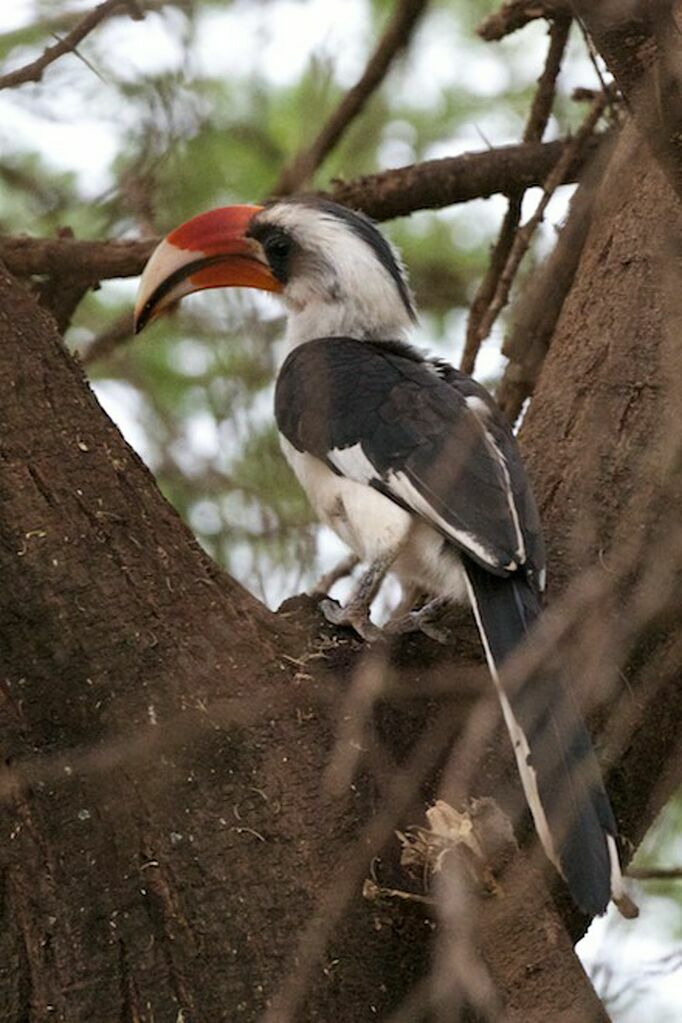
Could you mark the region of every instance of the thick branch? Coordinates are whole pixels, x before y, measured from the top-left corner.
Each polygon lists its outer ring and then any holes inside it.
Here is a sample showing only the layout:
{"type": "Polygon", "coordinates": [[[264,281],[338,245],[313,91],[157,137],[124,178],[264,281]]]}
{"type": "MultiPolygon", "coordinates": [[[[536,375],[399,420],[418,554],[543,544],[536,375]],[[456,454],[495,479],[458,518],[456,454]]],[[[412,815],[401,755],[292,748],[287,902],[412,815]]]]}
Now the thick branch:
{"type": "MultiPolygon", "coordinates": [[[[362,210],[378,221],[384,221],[423,209],[438,209],[450,205],[500,193],[507,195],[521,188],[542,184],[571,139],[544,143],[511,145],[413,165],[359,178],[348,183],[336,182],[329,195],[337,201],[362,210]]],[[[587,155],[597,147],[598,141],[596,136],[587,146],[587,150],[567,166],[563,184],[577,180],[587,155]]]]}
{"type": "Polygon", "coordinates": [[[121,8],[127,8],[132,17],[138,19],[143,17],[132,0],[105,0],[87,14],[58,42],[46,48],[39,58],[24,66],[0,76],[0,89],[14,87],[30,82],[40,81],[46,68],[64,55],[73,52],[86,36],[92,32],[98,25],[121,8]]]}
{"type": "MultiPolygon", "coordinates": [[[[560,140],[549,143],[507,146],[409,166],[335,185],[327,195],[337,201],[363,211],[378,221],[406,215],[420,209],[437,208],[541,183],[571,141],[560,140]]],[[[159,239],[140,241],[80,241],[69,239],[42,239],[0,235],[0,257],[11,272],[18,276],[47,275],[75,275],[80,281],[93,285],[104,279],[139,275],[159,239]]],[[[575,181],[587,156],[596,149],[600,139],[596,136],[586,144],[584,152],[566,168],[564,182],[575,181]]]]}
{"type": "Polygon", "coordinates": [[[632,112],[639,129],[663,167],[678,196],[682,198],[682,75],[680,71],[682,60],[682,24],[677,5],[667,0],[633,0],[627,4],[607,0],[572,0],[572,7],[581,20],[614,77],[632,112]]]}
{"type": "Polygon", "coordinates": [[[407,48],[419,19],[428,4],[428,0],[398,0],[397,6],[360,79],[344,96],[309,147],[302,150],[290,165],[283,169],[271,192],[276,196],[287,195],[300,189],[324,161],[353,121],[361,112],[373,93],[382,83],[397,56],[407,48]]]}

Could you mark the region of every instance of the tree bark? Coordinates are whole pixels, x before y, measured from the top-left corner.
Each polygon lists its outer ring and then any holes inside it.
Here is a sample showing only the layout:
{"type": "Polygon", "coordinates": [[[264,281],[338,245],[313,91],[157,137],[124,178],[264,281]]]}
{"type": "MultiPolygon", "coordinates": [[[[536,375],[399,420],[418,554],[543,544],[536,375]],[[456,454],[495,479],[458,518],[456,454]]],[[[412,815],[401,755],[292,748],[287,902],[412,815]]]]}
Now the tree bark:
{"type": "Polygon", "coordinates": [[[682,490],[679,426],[682,372],[679,334],[682,323],[678,265],[674,256],[682,229],[682,209],[664,173],[632,125],[623,134],[598,197],[591,228],[574,284],[564,307],[521,436],[550,540],[554,589],[562,588],[570,576],[596,561],[608,574],[630,557],[640,567],[627,575],[612,604],[596,621],[598,626],[611,614],[611,642],[590,672],[612,665],[602,683],[604,762],[614,764],[608,780],[622,832],[635,847],[682,778],[682,757],[678,725],[682,714],[680,622],[682,608],[675,590],[679,583],[680,561],[679,509],[682,490]],[[637,614],[641,571],[647,569],[660,586],[660,602],[651,597],[650,616],[636,639],[630,630],[628,616],[637,614]]]}
{"type": "MultiPolygon", "coordinates": [[[[505,850],[492,894],[480,896],[480,885],[449,914],[447,881],[437,908],[401,897],[362,898],[363,881],[373,873],[381,887],[416,891],[398,864],[394,828],[423,823],[424,807],[437,790],[454,804],[475,767],[472,794],[492,794],[508,810],[518,797],[511,756],[490,723],[492,700],[470,625],[458,625],[455,644],[443,651],[420,639],[366,657],[361,645],[328,629],[305,600],[273,616],[210,563],[100,409],[46,316],[21,285],[0,274],[0,459],[1,663],[3,920],[0,935],[0,1020],[137,1021],[451,1019],[471,1005],[485,1018],[531,1023],[606,1019],[571,949],[571,942],[532,858],[505,850]],[[378,678],[383,688],[375,707],[365,694],[378,678]]],[[[556,591],[599,552],[607,570],[625,529],[657,537],[661,463],[672,464],[659,413],[675,408],[666,320],[660,262],[667,226],[678,216],[668,186],[649,156],[627,138],[606,187],[524,429],[524,442],[549,534],[556,591]]],[[[639,638],[627,668],[628,689],[612,686],[591,718],[602,734],[616,812],[626,838],[639,839],[680,774],[676,729],[681,707],[674,636],[680,608],[666,603],[639,638]]]]}

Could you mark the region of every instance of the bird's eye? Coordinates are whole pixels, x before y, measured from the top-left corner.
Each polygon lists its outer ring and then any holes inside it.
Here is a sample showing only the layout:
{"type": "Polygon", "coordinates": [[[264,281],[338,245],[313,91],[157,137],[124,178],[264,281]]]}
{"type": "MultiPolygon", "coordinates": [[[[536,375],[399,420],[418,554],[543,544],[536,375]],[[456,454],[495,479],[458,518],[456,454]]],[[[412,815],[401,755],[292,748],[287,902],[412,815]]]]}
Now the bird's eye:
{"type": "Polygon", "coordinates": [[[284,283],[288,280],[290,255],[292,250],[292,239],[285,232],[275,231],[262,241],[263,248],[267,259],[274,276],[284,283]]]}

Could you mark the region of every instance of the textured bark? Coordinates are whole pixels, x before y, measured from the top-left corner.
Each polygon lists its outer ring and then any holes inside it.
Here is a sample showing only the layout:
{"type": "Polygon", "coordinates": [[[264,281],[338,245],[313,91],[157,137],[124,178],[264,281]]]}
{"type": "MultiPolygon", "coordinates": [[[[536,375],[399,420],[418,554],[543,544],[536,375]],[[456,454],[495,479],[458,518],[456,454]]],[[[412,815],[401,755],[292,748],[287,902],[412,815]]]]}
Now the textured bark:
{"type": "Polygon", "coordinates": [[[571,0],[571,6],[592,38],[596,48],[605,61],[628,104],[639,127],[678,195],[682,200],[682,76],[680,72],[682,56],[682,13],[677,0],[571,0]]]}
{"type": "MultiPolygon", "coordinates": [[[[376,854],[381,884],[407,887],[395,860],[394,824],[421,823],[449,742],[489,710],[489,691],[470,626],[460,626],[455,646],[443,651],[426,642],[408,641],[394,654],[389,673],[395,687],[374,715],[384,749],[370,748],[352,785],[321,785],[337,731],[348,717],[347,688],[366,667],[360,645],[320,630],[320,620],[306,601],[273,616],[211,565],[97,405],[46,316],[5,273],[0,278],[0,528],[1,742],[5,767],[0,779],[2,922],[0,929],[0,1019],[11,1021],[256,1021],[270,1003],[270,1022],[425,1018],[431,950],[454,975],[458,945],[423,905],[398,899],[367,903],[359,893],[376,854]],[[408,995],[414,1011],[398,1009],[408,995]]],[[[656,536],[656,483],[650,467],[668,457],[658,425],[660,410],[677,408],[660,382],[668,351],[659,257],[665,250],[665,228],[677,215],[668,187],[646,152],[624,149],[617,164],[618,197],[608,181],[524,431],[524,442],[550,537],[555,589],[602,550],[607,561],[625,521],[656,536]]],[[[605,1019],[570,947],[570,940],[533,865],[521,854],[501,867],[498,894],[474,900],[467,940],[473,941],[512,1023],[583,1023],[605,1019]]],[[[681,708],[672,636],[679,617],[669,609],[634,650],[626,688],[607,694],[621,729],[603,732],[617,817],[628,839],[641,836],[679,773],[675,731],[681,708]]],[[[485,728],[472,789],[511,807],[518,788],[505,741],[485,728]]],[[[447,767],[443,793],[453,801],[470,766],[465,756],[447,767]]],[[[431,1019],[456,1018],[462,991],[447,991],[431,1019]]]]}
{"type": "MultiPolygon", "coordinates": [[[[4,583],[0,608],[2,647],[2,843],[3,918],[0,933],[0,1018],[7,1021],[172,1020],[256,1020],[300,958],[309,960],[307,1008],[270,1018],[324,1020],[340,1014],[357,1020],[395,1008],[426,971],[431,928],[419,905],[368,905],[359,894],[373,854],[393,841],[394,816],[409,823],[423,820],[422,772],[443,756],[442,744],[473,701],[466,688],[472,634],[465,629],[454,652],[409,645],[396,668],[402,699],[382,709],[382,733],[396,760],[404,763],[413,744],[421,751],[419,769],[406,774],[388,815],[373,816],[396,769],[381,784],[364,773],[339,796],[320,786],[347,678],[358,668],[358,643],[333,648],[323,672],[305,661],[320,622],[304,610],[273,617],[208,562],[89,393],[78,369],[29,295],[4,274],[0,280],[2,423],[0,556],[4,583]],[[322,900],[341,918],[307,942],[298,942],[322,900]],[[414,684],[447,692],[455,655],[459,680],[457,698],[421,700],[414,684]],[[350,907],[337,899],[347,889],[350,907]]],[[[481,908],[481,941],[494,977],[517,1006],[511,1019],[570,1018],[556,1001],[555,976],[564,970],[560,1001],[581,1004],[580,1019],[599,1019],[599,1010],[539,878],[526,895],[527,870],[510,883],[504,906],[492,900],[481,908]],[[530,927],[515,956],[495,940],[500,920],[513,906],[525,908],[555,938],[549,944],[530,927]],[[544,984],[524,985],[529,961],[544,984]]]]}
{"type": "Polygon", "coordinates": [[[609,611],[621,624],[612,628],[610,687],[611,716],[605,721],[606,761],[618,762],[609,781],[622,831],[636,846],[661,806],[682,780],[679,722],[682,718],[682,687],[678,684],[682,653],[678,635],[682,608],[679,599],[679,510],[682,491],[679,428],[682,370],[679,340],[682,323],[678,262],[673,258],[682,229],[682,208],[662,170],[632,126],[623,135],[599,193],[591,228],[573,286],[564,307],[521,435],[544,519],[550,533],[554,587],[561,588],[580,569],[599,562],[608,573],[640,545],[639,570],[658,555],[667,536],[674,540],[669,561],[650,566],[659,572],[662,590],[667,570],[678,571],[665,613],[653,619],[631,654],[625,678],[616,678],[615,669],[628,654],[627,621],[634,602],[635,571],[609,611]]]}

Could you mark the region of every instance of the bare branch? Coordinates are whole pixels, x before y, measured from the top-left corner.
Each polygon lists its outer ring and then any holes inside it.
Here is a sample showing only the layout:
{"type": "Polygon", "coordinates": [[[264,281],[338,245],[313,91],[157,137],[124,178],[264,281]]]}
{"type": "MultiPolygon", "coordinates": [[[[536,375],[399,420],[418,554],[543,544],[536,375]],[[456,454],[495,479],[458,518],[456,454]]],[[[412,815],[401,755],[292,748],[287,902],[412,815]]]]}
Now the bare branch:
{"type": "Polygon", "coordinates": [[[682,879],[682,867],[664,868],[642,868],[630,867],[627,872],[627,876],[639,880],[678,880],[682,879]]]}
{"type": "MultiPolygon", "coordinates": [[[[449,205],[541,183],[572,142],[559,140],[548,143],[507,146],[409,166],[335,185],[326,195],[336,201],[363,211],[380,222],[426,208],[441,208],[449,205]]],[[[153,238],[141,241],[82,241],[65,238],[51,239],[0,235],[0,258],[16,276],[49,275],[59,276],[73,275],[86,284],[95,285],[102,279],[138,276],[159,239],[153,238]]],[[[595,135],[575,157],[565,162],[563,182],[575,181],[585,161],[599,143],[599,137],[595,135]]]]}
{"type": "Polygon", "coordinates": [[[373,93],[383,81],[397,56],[408,46],[417,22],[428,4],[428,0],[399,0],[393,15],[388,24],[360,79],[344,96],[309,147],[302,150],[288,167],[283,168],[271,194],[278,196],[288,195],[301,188],[323,162],[348,128],[351,123],[360,113],[373,93]]]}
{"type": "Polygon", "coordinates": [[[501,351],[510,360],[496,392],[497,403],[512,424],[517,420],[526,399],[532,395],[564,302],[572,285],[591,222],[595,197],[613,150],[608,139],[590,163],[571,200],[568,216],[552,252],[526,283],[522,292],[515,302],[510,313],[511,325],[501,351]]]}
{"type": "Polygon", "coordinates": [[[507,0],[500,9],[487,17],[479,25],[476,32],[484,41],[497,41],[522,28],[531,21],[541,18],[553,18],[571,16],[571,8],[568,0],[507,0]]]}
{"type": "Polygon", "coordinates": [[[39,238],[8,236],[0,236],[0,257],[11,272],[17,276],[50,275],[57,277],[67,275],[78,276],[84,283],[95,285],[102,279],[138,276],[159,240],[155,238],[142,241],[87,241],[64,238],[39,238]]]}
{"type": "MultiPolygon", "coordinates": [[[[363,211],[378,221],[384,221],[423,209],[436,209],[498,193],[508,195],[521,188],[541,184],[571,141],[566,139],[551,142],[505,146],[412,165],[358,178],[348,183],[337,182],[327,195],[336,201],[363,211]]],[[[586,158],[597,149],[598,139],[596,135],[575,158],[567,160],[563,183],[577,180],[586,158]]]]}
{"type": "Polygon", "coordinates": [[[499,279],[495,295],[479,325],[479,331],[486,337],[498,315],[507,303],[512,283],[517,270],[529,246],[535,230],[542,220],[548,204],[557,187],[565,178],[565,166],[577,156],[586,140],[592,136],[597,123],[603,112],[607,99],[606,95],[601,93],[594,102],[588,115],[580,129],[571,141],[544,184],[542,197],[535,211],[528,221],[517,231],[504,269],[499,279]]]}
{"type": "Polygon", "coordinates": [[[80,42],[101,23],[120,8],[127,8],[131,16],[138,20],[142,16],[137,4],[133,4],[133,0],[105,0],[81,19],[70,32],[56,43],[46,48],[39,58],[24,66],[0,76],[0,89],[14,87],[30,82],[40,81],[46,68],[62,56],[75,51],[80,42]]]}
{"type": "Polygon", "coordinates": [[[132,341],[134,337],[133,312],[129,310],[118,317],[103,331],[96,336],[81,355],[80,361],[83,366],[87,366],[107,356],[116,348],[125,341],[132,341]]]}
{"type": "MultiPolygon", "coordinates": [[[[480,329],[487,310],[496,293],[499,279],[505,267],[521,217],[524,188],[510,196],[508,208],[502,223],[498,238],[492,250],[488,269],[480,283],[470,308],[464,348],[461,361],[461,369],[469,374],[473,372],[478,351],[486,336],[480,329]]],[[[546,60],[530,110],[523,136],[523,142],[541,141],[548,123],[554,101],[556,81],[560,70],[571,26],[571,19],[563,17],[554,21],[550,29],[550,40],[546,60]]]]}

